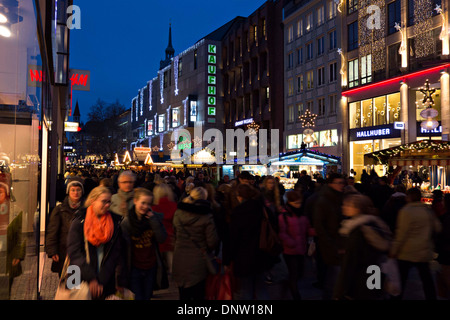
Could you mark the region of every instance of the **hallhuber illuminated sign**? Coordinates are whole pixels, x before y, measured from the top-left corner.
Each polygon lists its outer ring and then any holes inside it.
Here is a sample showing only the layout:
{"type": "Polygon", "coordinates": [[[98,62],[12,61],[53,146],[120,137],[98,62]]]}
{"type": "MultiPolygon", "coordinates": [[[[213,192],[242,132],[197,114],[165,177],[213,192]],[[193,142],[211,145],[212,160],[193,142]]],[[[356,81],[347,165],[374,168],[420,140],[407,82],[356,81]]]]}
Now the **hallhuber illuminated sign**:
{"type": "Polygon", "coordinates": [[[391,132],[390,128],[383,128],[385,129],[381,129],[365,130],[356,132],[356,136],[357,138],[368,137],[374,137],[387,136],[391,134],[391,132]]]}

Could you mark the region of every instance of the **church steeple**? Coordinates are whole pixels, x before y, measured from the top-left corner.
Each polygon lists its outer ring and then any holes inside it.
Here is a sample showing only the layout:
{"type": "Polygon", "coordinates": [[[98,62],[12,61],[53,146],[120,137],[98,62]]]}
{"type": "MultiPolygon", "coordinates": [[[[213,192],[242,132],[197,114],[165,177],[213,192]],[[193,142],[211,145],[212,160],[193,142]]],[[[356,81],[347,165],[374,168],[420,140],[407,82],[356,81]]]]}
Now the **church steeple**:
{"type": "Polygon", "coordinates": [[[171,24],[169,24],[169,40],[168,45],[165,51],[165,60],[161,60],[160,63],[160,70],[164,68],[170,64],[171,63],[171,59],[173,58],[175,54],[175,50],[172,45],[172,37],[171,24]]]}
{"type": "Polygon", "coordinates": [[[171,24],[169,24],[169,41],[168,46],[165,51],[166,55],[166,60],[173,58],[174,56],[175,51],[172,45],[172,39],[171,24]]]}
{"type": "Polygon", "coordinates": [[[80,112],[79,107],[78,100],[77,100],[75,109],[73,114],[73,118],[74,122],[80,122],[80,112]]]}

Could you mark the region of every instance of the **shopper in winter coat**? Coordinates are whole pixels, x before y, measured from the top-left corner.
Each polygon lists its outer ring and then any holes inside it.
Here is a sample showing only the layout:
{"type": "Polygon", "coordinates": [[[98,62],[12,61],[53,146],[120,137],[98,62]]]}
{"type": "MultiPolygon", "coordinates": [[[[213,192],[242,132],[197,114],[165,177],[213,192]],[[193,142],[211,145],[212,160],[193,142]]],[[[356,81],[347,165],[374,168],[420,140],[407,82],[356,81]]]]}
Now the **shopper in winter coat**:
{"type": "Polygon", "coordinates": [[[424,290],[425,296],[427,300],[436,300],[436,295],[434,283],[431,273],[429,264],[433,257],[434,244],[432,239],[434,233],[439,233],[441,230],[441,225],[434,213],[427,205],[421,202],[421,191],[417,188],[412,188],[407,191],[407,196],[408,204],[403,207],[399,212],[395,234],[395,238],[390,253],[391,257],[398,259],[399,270],[402,284],[402,293],[404,290],[410,268],[415,267],[418,269],[424,290]]]}
{"type": "Polygon", "coordinates": [[[134,190],[133,207],[121,224],[123,235],[126,245],[127,269],[129,277],[129,287],[135,295],[135,300],[150,300],[153,293],[155,279],[161,279],[161,276],[157,276],[157,271],[161,272],[164,267],[157,243],[162,243],[166,240],[167,234],[162,221],[163,215],[152,211],[151,207],[153,196],[151,192],[145,188],[138,188],[134,190]]]}
{"type": "Polygon", "coordinates": [[[51,270],[58,273],[60,277],[67,253],[67,238],[72,221],[78,211],[82,208],[83,202],[83,185],[80,181],[74,180],[67,184],[66,192],[67,196],[62,203],[55,207],[51,214],[48,225],[45,244],[48,257],[52,259],[52,263],[51,270]]]}
{"type": "Polygon", "coordinates": [[[173,220],[174,214],[177,208],[177,204],[174,200],[174,196],[171,187],[164,183],[156,186],[153,190],[154,199],[153,202],[152,210],[163,214],[163,218],[162,222],[164,226],[167,233],[167,237],[165,241],[159,245],[160,251],[163,257],[164,263],[167,269],[169,276],[172,272],[173,255],[175,239],[174,236],[173,220]]]}
{"type": "Polygon", "coordinates": [[[339,272],[341,258],[344,251],[343,246],[342,238],[339,232],[341,222],[343,218],[341,210],[345,180],[340,174],[332,174],[327,180],[327,185],[323,186],[318,197],[315,202],[315,206],[313,214],[313,224],[318,240],[317,245],[325,266],[325,273],[323,297],[324,300],[330,300],[332,295],[339,272]]]}
{"type": "Polygon", "coordinates": [[[395,189],[395,192],[388,200],[381,211],[380,216],[389,226],[391,231],[395,232],[398,214],[401,208],[405,206],[407,202],[406,197],[406,187],[402,184],[398,184],[395,189]]]}
{"type": "Polygon", "coordinates": [[[119,188],[117,193],[112,196],[111,203],[110,211],[118,215],[125,217],[133,206],[133,198],[134,196],[133,191],[136,180],[136,176],[133,172],[129,171],[123,171],[118,177],[118,186],[119,188]]]}
{"type": "Polygon", "coordinates": [[[237,188],[237,196],[240,203],[232,212],[230,224],[230,246],[229,250],[224,250],[224,265],[230,266],[234,277],[233,299],[238,300],[253,300],[251,299],[266,300],[270,297],[266,281],[266,274],[279,260],[271,257],[259,249],[259,244],[263,214],[263,201],[260,196],[259,191],[250,185],[240,183],[237,188]]]}
{"type": "Polygon", "coordinates": [[[279,223],[279,237],[282,242],[284,259],[288,268],[289,274],[289,287],[294,300],[301,300],[301,295],[298,286],[298,282],[303,273],[304,265],[304,257],[307,251],[307,243],[308,233],[310,229],[310,225],[307,217],[302,212],[301,208],[302,198],[302,193],[295,191],[290,191],[286,193],[287,203],[284,207],[284,209],[278,217],[279,223]]]}
{"type": "Polygon", "coordinates": [[[350,219],[342,220],[342,225],[339,232],[345,240],[345,253],[343,256],[341,268],[334,292],[334,299],[343,300],[378,300],[384,298],[384,290],[375,288],[369,289],[367,283],[369,275],[367,272],[368,267],[373,265],[378,266],[387,259],[387,255],[392,241],[392,234],[386,223],[378,217],[374,215],[377,212],[370,198],[364,195],[358,194],[353,194],[346,197],[343,202],[343,214],[350,219]]]}
{"type": "Polygon", "coordinates": [[[178,204],[178,208],[174,216],[173,223],[175,234],[175,244],[173,262],[173,278],[178,286],[181,300],[203,300],[205,297],[205,291],[206,279],[209,273],[203,252],[212,251],[217,245],[219,240],[214,223],[212,212],[211,205],[207,200],[207,191],[201,187],[195,187],[183,201],[178,204]]]}
{"type": "Polygon", "coordinates": [[[122,217],[109,212],[111,201],[111,194],[109,189],[105,187],[96,187],[90,193],[85,203],[85,208],[79,211],[74,219],[70,228],[67,240],[67,251],[71,265],[75,265],[79,267],[81,272],[81,280],[89,282],[89,287],[92,299],[98,299],[102,300],[116,292],[116,287],[122,287],[126,285],[124,273],[119,273],[116,281],[116,268],[123,266],[124,258],[121,254],[123,242],[121,229],[119,225],[122,217]],[[87,254],[86,249],[87,245],[90,262],[88,264],[86,258],[87,254]]]}

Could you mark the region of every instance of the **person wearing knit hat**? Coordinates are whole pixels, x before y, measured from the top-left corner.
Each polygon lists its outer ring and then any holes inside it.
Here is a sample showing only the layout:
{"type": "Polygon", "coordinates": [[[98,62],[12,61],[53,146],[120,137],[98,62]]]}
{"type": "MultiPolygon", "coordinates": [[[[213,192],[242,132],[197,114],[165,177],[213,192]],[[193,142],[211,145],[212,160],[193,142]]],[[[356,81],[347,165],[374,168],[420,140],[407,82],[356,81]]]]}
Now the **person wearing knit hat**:
{"type": "Polygon", "coordinates": [[[60,276],[67,253],[67,245],[66,247],[68,233],[73,219],[77,213],[82,207],[84,201],[83,197],[84,191],[84,187],[81,181],[72,179],[67,182],[66,192],[67,196],[62,203],[55,207],[50,216],[49,223],[47,228],[46,243],[46,252],[49,258],[53,259],[51,270],[58,273],[60,276]]]}
{"type": "Polygon", "coordinates": [[[66,194],[69,194],[70,188],[73,186],[77,186],[81,188],[82,194],[84,194],[84,187],[82,183],[83,182],[81,182],[77,180],[74,180],[70,181],[67,185],[66,190],[66,194]]]}

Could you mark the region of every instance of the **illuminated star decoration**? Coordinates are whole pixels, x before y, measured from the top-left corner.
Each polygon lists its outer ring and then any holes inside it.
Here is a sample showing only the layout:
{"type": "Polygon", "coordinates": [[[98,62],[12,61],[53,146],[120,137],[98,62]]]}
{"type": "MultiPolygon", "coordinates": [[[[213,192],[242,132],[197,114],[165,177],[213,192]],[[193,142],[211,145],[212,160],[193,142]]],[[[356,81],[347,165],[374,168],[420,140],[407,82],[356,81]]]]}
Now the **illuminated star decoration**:
{"type": "Polygon", "coordinates": [[[158,146],[154,146],[152,149],[153,152],[158,152],[160,148],[158,146]]]}
{"type": "Polygon", "coordinates": [[[303,115],[299,116],[300,121],[301,121],[303,127],[306,128],[314,127],[315,125],[315,120],[317,116],[316,114],[312,114],[308,108],[303,115]]]}
{"type": "Polygon", "coordinates": [[[203,143],[202,139],[201,139],[197,136],[192,140],[194,144],[194,148],[201,148],[202,146],[202,141],[203,143]]]}
{"type": "Polygon", "coordinates": [[[260,125],[259,125],[253,121],[253,122],[248,125],[247,126],[250,135],[255,135],[257,134],[260,127],[260,125]]]}
{"type": "Polygon", "coordinates": [[[171,143],[167,145],[168,148],[171,152],[175,146],[176,145],[172,142],[169,142],[171,143]]]}
{"type": "Polygon", "coordinates": [[[340,73],[341,75],[345,75],[345,57],[341,48],[338,48],[337,51],[338,53],[341,57],[341,66],[340,73]]]}
{"type": "Polygon", "coordinates": [[[430,106],[434,105],[434,101],[432,97],[433,94],[435,93],[436,89],[430,89],[430,86],[429,81],[427,78],[425,85],[425,90],[424,88],[420,88],[420,92],[424,93],[423,104],[428,104],[427,107],[432,107],[430,106]]]}

